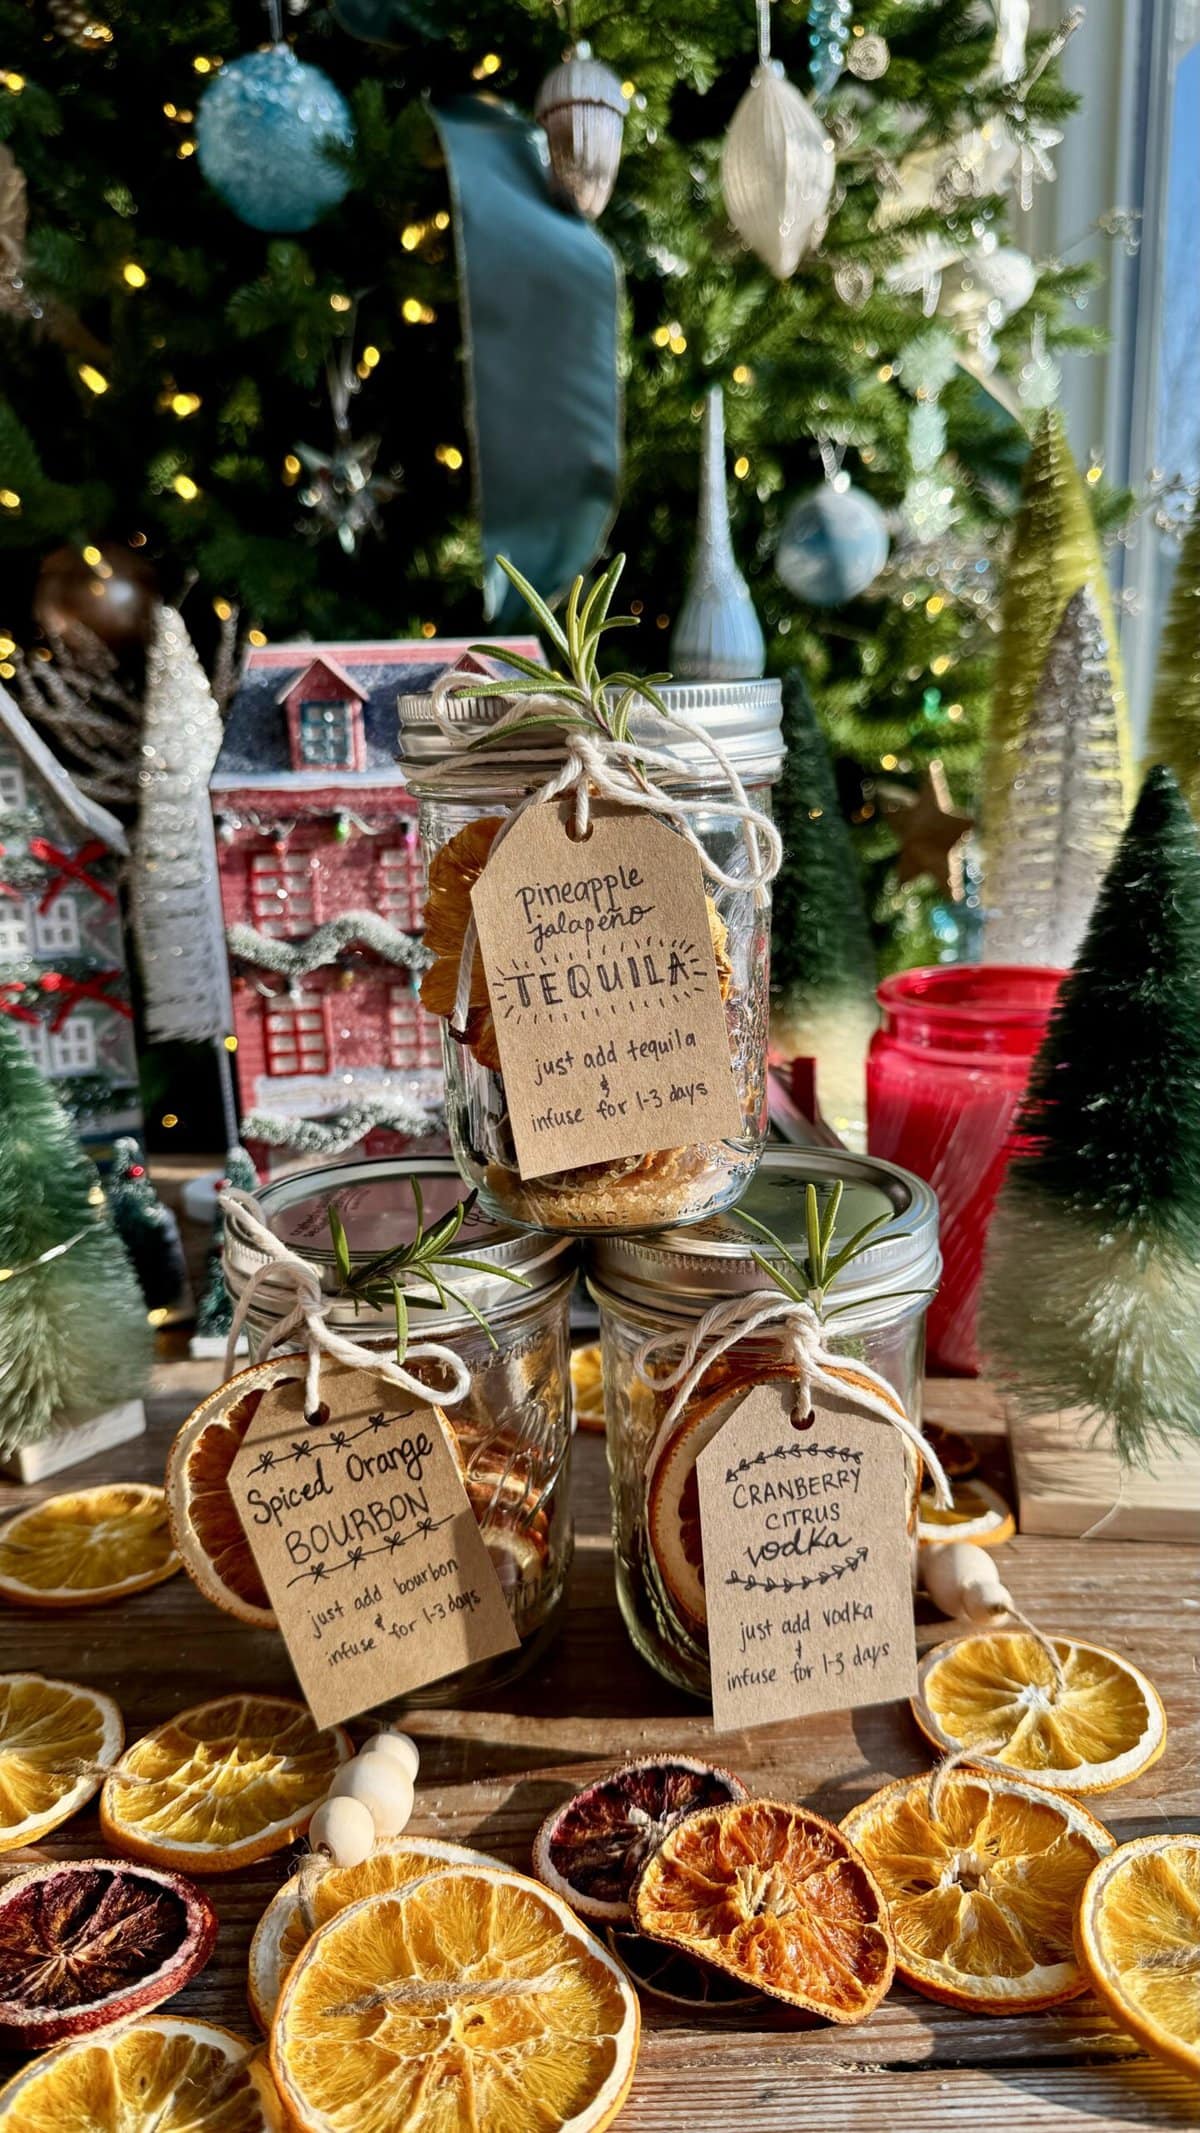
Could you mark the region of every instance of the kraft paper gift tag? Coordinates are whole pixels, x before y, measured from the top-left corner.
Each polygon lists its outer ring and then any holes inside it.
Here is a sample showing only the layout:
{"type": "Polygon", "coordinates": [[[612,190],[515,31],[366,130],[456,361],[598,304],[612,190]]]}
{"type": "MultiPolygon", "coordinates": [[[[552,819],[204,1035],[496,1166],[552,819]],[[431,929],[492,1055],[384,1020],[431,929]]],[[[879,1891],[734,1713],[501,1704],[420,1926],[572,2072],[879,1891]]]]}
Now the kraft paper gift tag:
{"type": "Polygon", "coordinates": [[[908,1697],[916,1691],[917,1675],[903,1441],[896,1429],[823,1392],[806,1429],[793,1426],[793,1384],[775,1380],[730,1403],[729,1417],[698,1455],[697,1466],[715,1730],[727,1731],[908,1697]]]}
{"type": "Polygon", "coordinates": [[[485,970],[520,1174],[529,1179],[588,1164],[743,1135],[745,1126],[732,1072],[729,1040],[700,861],[685,839],[645,813],[597,806],[584,841],[568,835],[574,804],[566,800],[529,807],[494,849],[472,892],[472,906],[485,970]]]}
{"type": "Polygon", "coordinates": [[[439,1416],[374,1374],[326,1362],[320,1373],[320,1414],[305,1418],[303,1377],[281,1382],[262,1397],[229,1473],[229,1487],[304,1694],[319,1726],[332,1725],[519,1644],[516,1632],[439,1416]]]}

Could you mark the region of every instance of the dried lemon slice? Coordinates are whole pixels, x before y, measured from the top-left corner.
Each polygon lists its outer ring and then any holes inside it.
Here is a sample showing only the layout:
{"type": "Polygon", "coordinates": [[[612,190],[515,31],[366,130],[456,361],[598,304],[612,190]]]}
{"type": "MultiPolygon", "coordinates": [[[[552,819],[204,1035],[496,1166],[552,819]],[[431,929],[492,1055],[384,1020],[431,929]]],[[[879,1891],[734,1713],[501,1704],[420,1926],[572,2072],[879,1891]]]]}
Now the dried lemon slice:
{"type": "Polygon", "coordinates": [[[0,1675],[0,1852],[33,1843],[64,1822],[94,1795],[102,1781],[94,1766],[114,1764],[121,1751],[124,1733],[120,1711],[111,1697],[84,1686],[28,1673],[0,1675]]]}
{"type": "Polygon", "coordinates": [[[295,1875],[274,1895],[253,1935],[249,1961],[248,1994],[254,2018],[265,2031],[269,2027],[286,1973],[314,1931],[352,1904],[455,1866],[500,1864],[487,1855],[459,1845],[406,1836],[378,1843],[368,1858],[355,1867],[331,1867],[307,1884],[304,1873],[295,1875]]]}
{"type": "Polygon", "coordinates": [[[101,1801],[101,1826],[108,1841],[128,1855],[195,1873],[225,1873],[280,1849],[303,1831],[339,1767],[352,1754],[352,1743],[342,1728],[319,1731],[306,1707],[290,1699],[242,1695],[225,1697],[185,1711],[137,1740],[123,1759],[122,1771],[106,1781],[101,1801]]]}
{"type": "Polygon", "coordinates": [[[1025,1630],[980,1632],[936,1647],[922,1662],[912,1710],[923,1732],[941,1751],[976,1750],[978,1758],[1051,1789],[1083,1795],[1109,1789],[1135,1778],[1158,1758],[1166,1741],[1166,1721],[1160,1697],[1141,1671],[1115,1653],[1077,1640],[1051,1639],[1063,1674],[1059,1680],[1045,1643],[1025,1630]]]}
{"type": "Polygon", "coordinates": [[[1200,1833],[1146,1836],[1122,1845],[1095,1867],[1084,1889],[1077,1922],[1077,1948],[1091,1983],[1115,2019],[1160,2057],[1194,2075],[1200,2074],[1200,1833]]]}
{"type": "Polygon", "coordinates": [[[251,2056],[251,2047],[225,2028],[188,2019],[156,2015],[70,2041],[31,2062],[0,2091],[0,2133],[283,2133],[282,2112],[265,2068],[251,2056]]]}
{"type": "Polygon", "coordinates": [[[285,1980],[271,2034],[271,2063],[284,2105],[303,2133],[396,2133],[444,2133],[454,2127],[599,2133],[617,2114],[632,2082],[641,2023],[637,1998],[617,1961],[551,1892],[517,1873],[480,1868],[440,1874],[397,1891],[368,1898],[337,1915],[310,1940],[285,1980]]]}
{"type": "Polygon", "coordinates": [[[842,1832],[810,1810],[784,1803],[756,1800],[694,1813],[672,1830],[645,1866],[632,1896],[633,1921],[641,1933],[687,1952],[764,1993],[839,2024],[859,2023],[880,2003],[893,1977],[894,1952],[885,1899],[868,1867],[842,1832]]]}
{"type": "Polygon", "coordinates": [[[899,1975],[921,1993],[950,2005],[999,2014],[1044,2008],[1081,1994],[1088,1984],[1074,1953],[1073,1926],[1081,1890],[1095,1863],[1112,1849],[1113,1838],[1080,1803],[1013,1777],[959,1769],[889,1784],[842,1819],[841,1828],[865,1858],[888,1901],[899,1975]]]}
{"type": "Polygon", "coordinates": [[[122,1483],[55,1495],[17,1514],[0,1529],[0,1595],[19,1604],[50,1610],[100,1605],[154,1585],[172,1576],[183,1566],[171,1539],[163,1489],[146,1484],[122,1483]]]}

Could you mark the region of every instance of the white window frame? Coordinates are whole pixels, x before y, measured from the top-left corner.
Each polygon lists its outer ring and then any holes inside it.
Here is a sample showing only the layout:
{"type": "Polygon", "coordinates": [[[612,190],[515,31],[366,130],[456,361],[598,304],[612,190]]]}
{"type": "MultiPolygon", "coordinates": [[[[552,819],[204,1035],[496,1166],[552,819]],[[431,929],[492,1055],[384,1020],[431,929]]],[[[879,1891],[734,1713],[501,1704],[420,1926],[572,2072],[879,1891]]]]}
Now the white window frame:
{"type": "Polygon", "coordinates": [[[259,931],[275,938],[289,938],[309,934],[319,922],[318,901],[318,870],[312,862],[315,854],[307,847],[288,848],[283,851],[251,854],[249,886],[252,922],[259,931]]]}
{"type": "Polygon", "coordinates": [[[28,1055],[42,1074],[47,1076],[51,1073],[50,1044],[49,1035],[46,1025],[40,1021],[29,1023],[17,1020],[14,1024],[19,1038],[28,1055]]]}
{"type": "Polygon", "coordinates": [[[414,835],[410,840],[387,846],[379,852],[378,890],[380,914],[405,931],[419,931],[422,927],[426,893],[426,877],[419,839],[414,835]]]}
{"type": "Polygon", "coordinates": [[[393,1070],[412,1072],[440,1065],[442,1059],[440,1029],[437,1020],[425,1011],[415,990],[405,984],[389,987],[388,1008],[388,1063],[393,1070]]]}
{"type": "Polygon", "coordinates": [[[18,763],[0,764],[0,811],[18,811],[27,805],[27,790],[24,771],[18,763]]]}
{"type": "Polygon", "coordinates": [[[34,907],[33,927],[35,951],[40,957],[72,953],[80,948],[81,934],[77,898],[69,891],[63,889],[44,912],[34,907]]]}
{"type": "Polygon", "coordinates": [[[96,1032],[92,1020],[76,1011],[65,1023],[60,1030],[49,1034],[51,1070],[55,1075],[86,1073],[95,1070],[97,1062],[96,1032]]]}
{"type": "Polygon", "coordinates": [[[295,999],[281,996],[266,1004],[264,1011],[264,1055],[267,1076],[274,1079],[325,1075],[330,1069],[330,1034],[325,1002],[317,996],[295,999]]]}
{"type": "Polygon", "coordinates": [[[296,717],[300,759],[305,768],[315,770],[352,768],[354,760],[353,704],[344,698],[301,700],[296,717]],[[335,754],[312,754],[306,744],[306,714],[315,719],[332,735],[339,735],[340,752],[335,754]]]}
{"type": "Polygon", "coordinates": [[[30,904],[25,898],[0,895],[0,961],[17,961],[26,959],[30,952],[30,904]]]}

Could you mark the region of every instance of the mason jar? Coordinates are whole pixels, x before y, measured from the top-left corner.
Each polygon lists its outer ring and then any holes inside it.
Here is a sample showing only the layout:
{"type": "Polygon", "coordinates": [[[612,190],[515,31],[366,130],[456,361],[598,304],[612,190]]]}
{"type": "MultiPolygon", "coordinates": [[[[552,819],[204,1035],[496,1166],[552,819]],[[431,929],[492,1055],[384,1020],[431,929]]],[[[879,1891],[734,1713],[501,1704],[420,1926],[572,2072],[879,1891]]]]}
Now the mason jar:
{"type": "MultiPolygon", "coordinates": [[[[697,1429],[717,1399],[785,1374],[780,1335],[768,1326],[728,1350],[701,1378],[652,1472],[646,1468],[674,1394],[645,1384],[634,1369],[638,1351],[651,1334],[659,1337],[651,1370],[665,1373],[678,1361],[702,1314],[728,1298],[771,1286],[751,1252],[784,1265],[773,1243],[738,1220],[743,1212],[770,1231],[802,1264],[806,1255],[806,1185],[814,1183],[823,1206],[835,1181],[844,1186],[832,1251],[879,1215],[886,1218],[864,1249],[839,1275],[829,1291],[825,1342],[832,1354],[867,1364],[892,1387],[913,1423],[921,1425],[925,1313],[940,1272],[937,1203],[928,1185],[894,1166],[837,1150],[772,1147],[737,1212],[652,1236],[597,1241],[589,1250],[589,1287],[599,1307],[618,1602],[639,1653],[676,1685],[707,1699],[710,1689],[698,1486],[693,1459],[709,1438],[697,1429]],[[689,1431],[697,1441],[682,1487],[673,1448],[686,1452],[689,1431]],[[671,1487],[655,1485],[670,1470],[671,1487]]],[[[918,1462],[907,1446],[910,1525],[920,1484],[918,1462]]]]}
{"type": "MultiPolygon", "coordinates": [[[[572,1547],[569,1483],[571,1420],[568,1311],[576,1264],[570,1242],[497,1224],[474,1205],[452,1250],[482,1263],[482,1271],[448,1270],[446,1277],[486,1322],[491,1338],[467,1310],[445,1305],[411,1275],[404,1280],[411,1348],[428,1339],[454,1350],[471,1374],[467,1398],[442,1410],[456,1442],[464,1483],[521,1642],[520,1647],[413,1693],[415,1702],[449,1701],[508,1680],[528,1666],[552,1632],[563,1598],[572,1547]],[[526,1287],[505,1279],[501,1269],[518,1274],[526,1287]]],[[[288,1249],[317,1269],[323,1288],[336,1297],[340,1286],[327,1214],[332,1205],[341,1216],[354,1267],[405,1244],[415,1236],[414,1180],[422,1195],[426,1230],[462,1197],[462,1182],[449,1159],[385,1158],[318,1167],[268,1185],[255,1196],[259,1217],[288,1249]]],[[[362,1345],[395,1354],[395,1314],[342,1299],[329,1311],[327,1323],[362,1345]]],[[[263,1279],[252,1300],[246,1328],[252,1358],[257,1358],[269,1330],[289,1312],[296,1293],[288,1282],[263,1279]]],[[[234,1207],[226,1215],[224,1253],[226,1283],[235,1302],[263,1260],[234,1207]]]]}
{"type": "MultiPolygon", "coordinates": [[[[442,1019],[448,1129],[456,1162],[492,1217],[552,1231],[628,1234],[700,1219],[738,1201],[755,1170],[766,1135],[770,901],[706,881],[732,1068],[742,1119],[742,1132],[720,1143],[682,1145],[524,1180],[520,1173],[482,974],[473,982],[471,1027],[464,1042],[449,1033],[472,887],[486,863],[492,840],[511,810],[547,780],[562,760],[542,739],[505,747],[503,764],[487,749],[479,751],[477,780],[445,769],[446,759],[486,733],[506,704],[499,699],[448,696],[443,713],[454,740],[438,726],[427,694],[399,698],[400,759],[420,800],[420,831],[430,883],[426,927],[437,958],[422,980],[422,1002],[442,1019]]],[[[774,680],[665,686],[660,692],[668,707],[702,726],[718,741],[741,777],[752,805],[765,812],[782,760],[780,685],[774,680]]],[[[654,778],[666,789],[706,803],[690,824],[714,862],[734,877],[746,867],[744,832],[731,789],[704,743],[668,726],[648,708],[631,719],[631,736],[678,759],[680,778],[656,769],[654,778]]]]}

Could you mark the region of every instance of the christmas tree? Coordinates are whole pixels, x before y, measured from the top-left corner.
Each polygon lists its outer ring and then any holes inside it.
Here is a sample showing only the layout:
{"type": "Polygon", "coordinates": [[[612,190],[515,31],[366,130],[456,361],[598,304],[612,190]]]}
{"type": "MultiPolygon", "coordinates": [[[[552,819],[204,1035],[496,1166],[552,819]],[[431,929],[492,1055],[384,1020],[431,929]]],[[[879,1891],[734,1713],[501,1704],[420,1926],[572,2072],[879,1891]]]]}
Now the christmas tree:
{"type": "Polygon", "coordinates": [[[1200,1357],[1195,1334],[1200,1305],[1200,835],[1169,769],[1152,769],[1102,887],[1078,960],[1062,989],[1015,1128],[1016,1154],[998,1201],[989,1236],[980,1323],[982,1352],[1024,1415],[1074,1410],[1106,1429],[1122,1461],[1145,1464],[1173,1440],[1200,1437],[1200,1357]]]}
{"type": "MultiPolygon", "coordinates": [[[[233,1307],[225,1284],[223,1266],[224,1218],[218,1199],[207,1259],[205,1288],[197,1306],[195,1339],[206,1344],[224,1340],[232,1321],[233,1307]]],[[[228,1185],[253,1194],[259,1183],[256,1169],[247,1151],[238,1144],[228,1151],[224,1178],[217,1185],[217,1194],[228,1185]]]]}
{"type": "Polygon", "coordinates": [[[187,1273],[178,1225],[172,1212],[158,1199],[138,1141],[123,1136],[115,1142],[113,1167],[105,1188],[109,1215],[117,1234],[129,1255],[148,1309],[165,1317],[187,1294],[187,1273]]]}
{"type": "Polygon", "coordinates": [[[853,1145],[864,1145],[865,1052],[874,1023],[875,964],[856,857],[839,805],[832,765],[802,674],[795,670],[784,682],[785,766],[773,797],[786,858],[774,888],[771,1041],[788,1056],[806,1055],[815,1058],[817,1099],[824,1118],[853,1145]]]}
{"type": "Polygon", "coordinates": [[[1021,503],[1005,571],[1001,626],[984,780],[983,831],[989,867],[997,863],[1007,837],[1021,838],[1022,826],[1013,816],[1013,790],[1038,689],[1068,601],[1085,584],[1095,599],[1103,631],[1117,719],[1123,779],[1132,779],[1131,757],[1113,611],[1100,546],[1086,488],[1073,459],[1060,415],[1049,409],[1041,417],[1025,469],[1021,503]]]}
{"type": "Polygon", "coordinates": [[[1195,815],[1200,813],[1200,511],[1191,519],[1176,567],[1160,648],[1148,734],[1146,756],[1148,764],[1164,763],[1171,768],[1195,815]]]}
{"type": "MultiPolygon", "coordinates": [[[[202,177],[196,137],[205,99],[267,24],[234,0],[110,0],[92,37],[22,0],[0,0],[0,127],[27,185],[20,286],[0,311],[0,543],[9,554],[7,620],[20,637],[40,558],[57,543],[126,542],[155,563],[168,599],[195,573],[186,618],[207,659],[218,614],[269,634],[341,639],[479,631],[481,562],[449,187],[427,103],[487,94],[529,110],[563,47],[562,13],[542,0],[475,0],[465,9],[414,0],[341,0],[285,15],[287,38],[349,101],[356,145],[340,154],[346,197],[307,231],[271,236],[242,222],[202,177]],[[402,494],[377,499],[378,532],[353,531],[371,442],[376,471],[401,470],[402,494]],[[339,522],[321,459],[341,445],[345,514],[339,522]],[[330,396],[330,365],[355,391],[341,432],[330,396]]],[[[658,668],[683,596],[697,493],[698,436],[708,387],[723,385],[734,483],[734,547],[766,631],[768,672],[803,667],[845,773],[845,797],[881,882],[893,847],[861,786],[881,767],[917,778],[934,755],[968,803],[991,682],[987,614],[1027,439],[1008,411],[1037,326],[1051,348],[1087,341],[1073,303],[1092,271],[1076,263],[1034,266],[1007,241],[1009,188],[1041,166],[1071,105],[1050,46],[971,0],[866,0],[820,40],[823,121],[836,147],[837,181],[829,229],[789,280],[778,280],[731,231],[720,188],[720,145],[754,69],[755,7],[628,0],[618,9],[574,8],[575,29],[613,70],[630,103],[615,191],[599,226],[625,274],[623,491],[613,541],[627,552],[630,605],[647,619],[637,660],[658,668]],[[788,509],[822,480],[831,451],[844,477],[889,514],[893,563],[870,597],[829,613],[789,595],[772,564],[788,509]]],[[[804,93],[814,88],[806,9],[771,8],[774,56],[804,93]]]]}
{"type": "Polygon", "coordinates": [[[0,1263],[0,1447],[7,1449],[37,1442],[52,1430],[84,1421],[143,1393],[148,1377],[154,1341],[133,1269],[105,1213],[103,1195],[94,1167],[81,1151],[70,1122],[26,1052],[10,1018],[0,1017],[0,1263]]]}

